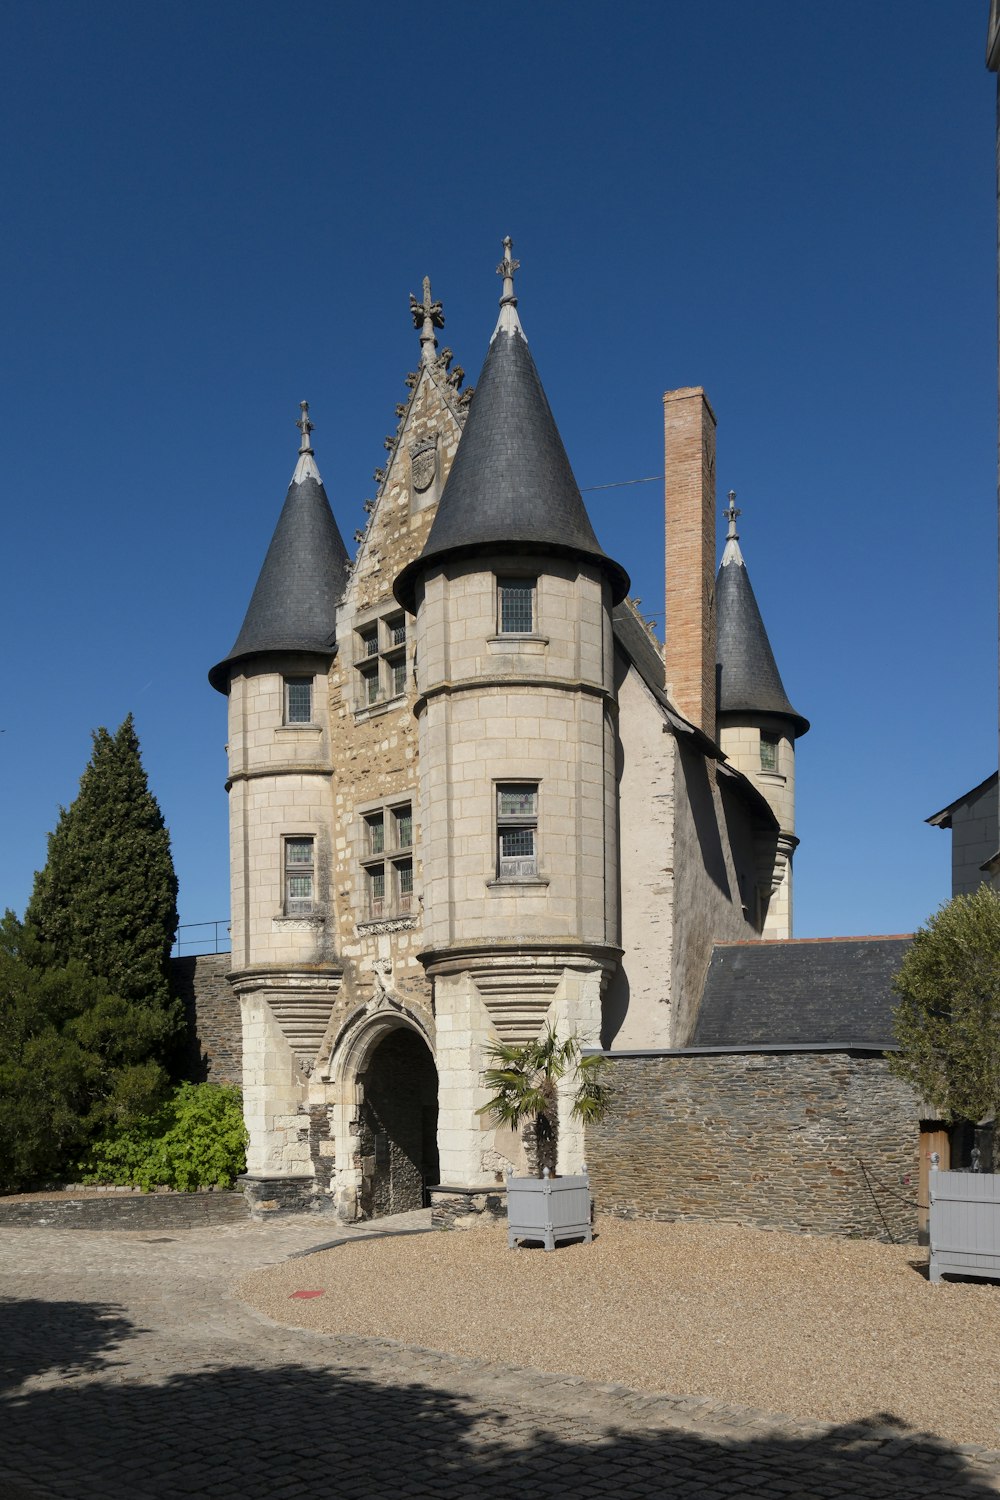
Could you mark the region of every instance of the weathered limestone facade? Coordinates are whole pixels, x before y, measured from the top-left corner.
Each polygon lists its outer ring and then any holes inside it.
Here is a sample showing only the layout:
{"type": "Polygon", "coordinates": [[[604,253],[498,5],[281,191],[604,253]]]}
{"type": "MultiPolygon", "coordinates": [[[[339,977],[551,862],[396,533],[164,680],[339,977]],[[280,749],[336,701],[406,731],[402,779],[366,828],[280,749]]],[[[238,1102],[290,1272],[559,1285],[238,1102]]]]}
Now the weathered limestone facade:
{"type": "MultiPolygon", "coordinates": [[[[672,394],[684,483],[673,486],[671,628],[681,643],[688,709],[669,694],[663,652],[627,595],[628,575],[597,544],[518,319],[508,244],[501,313],[472,406],[449,352],[436,349],[443,316],[425,280],[422,301],[411,301],[422,353],[413,374],[350,562],[315,463],[305,403],[298,465],[239,638],[209,677],[228,698],[233,953],[230,980],[241,1007],[249,1194],[257,1209],[328,1208],[347,1220],[417,1207],[436,1186],[443,1213],[460,1222],[492,1209],[506,1168],[526,1164],[521,1140],[485,1122],[482,1071],[491,1042],[533,1039],[547,1026],[605,1047],[676,1046],[692,1027],[714,942],[760,936],[782,814],[715,740],[714,417],[701,389],[672,394]]],[[[559,1170],[574,1172],[586,1158],[582,1129],[572,1116],[573,1079],[565,1079],[560,1098],[559,1170]]]]}

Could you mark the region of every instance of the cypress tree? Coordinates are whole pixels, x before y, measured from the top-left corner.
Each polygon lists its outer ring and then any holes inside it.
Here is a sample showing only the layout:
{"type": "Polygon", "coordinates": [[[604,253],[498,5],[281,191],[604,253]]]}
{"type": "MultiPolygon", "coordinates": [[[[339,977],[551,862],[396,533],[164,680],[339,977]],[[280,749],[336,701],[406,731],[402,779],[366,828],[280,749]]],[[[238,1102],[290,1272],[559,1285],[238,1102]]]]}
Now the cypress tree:
{"type": "Polygon", "coordinates": [[[177,882],[162,813],[148,785],[131,713],[114,735],[102,727],[93,734],[94,752],[81,780],[79,794],[70,807],[61,811],[56,830],[49,836],[47,864],[37,875],[25,916],[26,937],[37,944],[47,966],[64,966],[76,960],[128,1005],[142,1008],[136,1027],[151,1042],[154,1035],[165,1045],[178,1028],[180,1008],[171,993],[169,956],[177,924],[177,882]]]}

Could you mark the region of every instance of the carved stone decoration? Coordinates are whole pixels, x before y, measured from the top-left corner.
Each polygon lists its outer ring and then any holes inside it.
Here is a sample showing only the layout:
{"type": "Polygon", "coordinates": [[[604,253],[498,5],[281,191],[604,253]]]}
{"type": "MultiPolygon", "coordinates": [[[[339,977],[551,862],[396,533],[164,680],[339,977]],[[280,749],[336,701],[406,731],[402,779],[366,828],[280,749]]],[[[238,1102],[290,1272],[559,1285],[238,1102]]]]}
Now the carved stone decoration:
{"type": "Polygon", "coordinates": [[[234,977],[232,983],[237,997],[256,994],[264,998],[303,1071],[309,1073],[321,1047],[342,982],[342,972],[338,966],[325,966],[325,973],[318,969],[309,973],[273,970],[247,970],[234,977]]]}
{"type": "Polygon", "coordinates": [[[357,922],[356,926],[359,933],[378,935],[386,935],[398,932],[413,930],[416,924],[412,916],[362,921],[357,922]]]}
{"type": "Polygon", "coordinates": [[[423,493],[430,488],[437,474],[438,460],[437,450],[438,444],[438,435],[436,432],[429,437],[416,440],[409,445],[413,484],[418,493],[423,493]]]}
{"type": "Polygon", "coordinates": [[[374,976],[373,1003],[371,1009],[376,1010],[387,1007],[396,997],[391,977],[393,967],[392,960],[387,958],[380,958],[373,961],[372,967],[374,976]]]}

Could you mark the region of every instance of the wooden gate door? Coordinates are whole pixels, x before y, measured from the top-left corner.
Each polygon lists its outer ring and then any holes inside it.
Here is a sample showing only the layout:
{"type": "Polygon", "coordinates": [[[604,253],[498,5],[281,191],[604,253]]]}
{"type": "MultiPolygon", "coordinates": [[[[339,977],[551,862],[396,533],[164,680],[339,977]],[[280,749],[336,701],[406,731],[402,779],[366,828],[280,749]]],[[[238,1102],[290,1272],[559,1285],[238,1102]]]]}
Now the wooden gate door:
{"type": "Polygon", "coordinates": [[[920,1243],[927,1244],[929,1236],[929,1188],[930,1156],[936,1152],[939,1158],[938,1164],[939,1170],[950,1170],[950,1139],[947,1125],[939,1121],[922,1121],[920,1127],[918,1201],[918,1232],[920,1243]]]}

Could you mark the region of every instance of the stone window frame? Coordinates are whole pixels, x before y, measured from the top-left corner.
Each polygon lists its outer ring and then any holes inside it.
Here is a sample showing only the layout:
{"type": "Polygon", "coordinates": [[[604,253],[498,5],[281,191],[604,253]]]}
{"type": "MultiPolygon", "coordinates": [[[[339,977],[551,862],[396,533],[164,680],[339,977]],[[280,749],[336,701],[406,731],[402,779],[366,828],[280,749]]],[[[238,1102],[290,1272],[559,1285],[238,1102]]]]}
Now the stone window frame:
{"type": "Polygon", "coordinates": [[[533,639],[538,633],[539,590],[537,572],[521,573],[510,571],[495,574],[496,614],[496,631],[498,637],[521,639],[533,639]],[[514,628],[508,623],[505,627],[505,593],[509,590],[512,594],[515,590],[521,593],[527,592],[530,602],[530,621],[527,628],[514,628]]]}
{"type": "Polygon", "coordinates": [[[505,778],[494,782],[495,860],[494,883],[503,885],[540,883],[540,842],[539,838],[541,791],[541,782],[531,777],[520,780],[505,778]],[[531,853],[504,853],[504,838],[516,838],[530,833],[531,853]],[[503,799],[505,795],[519,794],[523,797],[527,792],[533,801],[530,810],[503,810],[503,799]]]}
{"type": "Polygon", "coordinates": [[[354,646],[355,713],[367,716],[405,698],[409,663],[409,632],[405,612],[394,602],[386,601],[382,608],[365,615],[355,623],[353,634],[354,646]]]}
{"type": "Polygon", "coordinates": [[[761,729],[759,737],[759,757],[760,769],[765,772],[774,773],[780,773],[780,749],[781,737],[777,732],[761,729]]]}
{"type": "Polygon", "coordinates": [[[314,715],[315,684],[313,676],[299,675],[285,675],[282,680],[282,726],[290,728],[306,728],[315,726],[314,715]],[[306,688],[308,692],[308,715],[304,718],[293,716],[292,689],[306,688]]]}
{"type": "Polygon", "coordinates": [[[316,836],[310,833],[290,833],[282,836],[281,847],[282,887],[282,914],[286,917],[310,917],[315,915],[317,906],[316,836]],[[292,896],[291,882],[296,879],[308,878],[310,890],[309,896],[298,895],[292,896]],[[290,850],[295,847],[308,845],[309,858],[305,860],[290,858],[290,850]]]}
{"type": "Polygon", "coordinates": [[[412,919],[416,905],[414,875],[413,794],[404,795],[365,805],[360,810],[360,858],[362,895],[359,922],[366,923],[412,919]]]}

